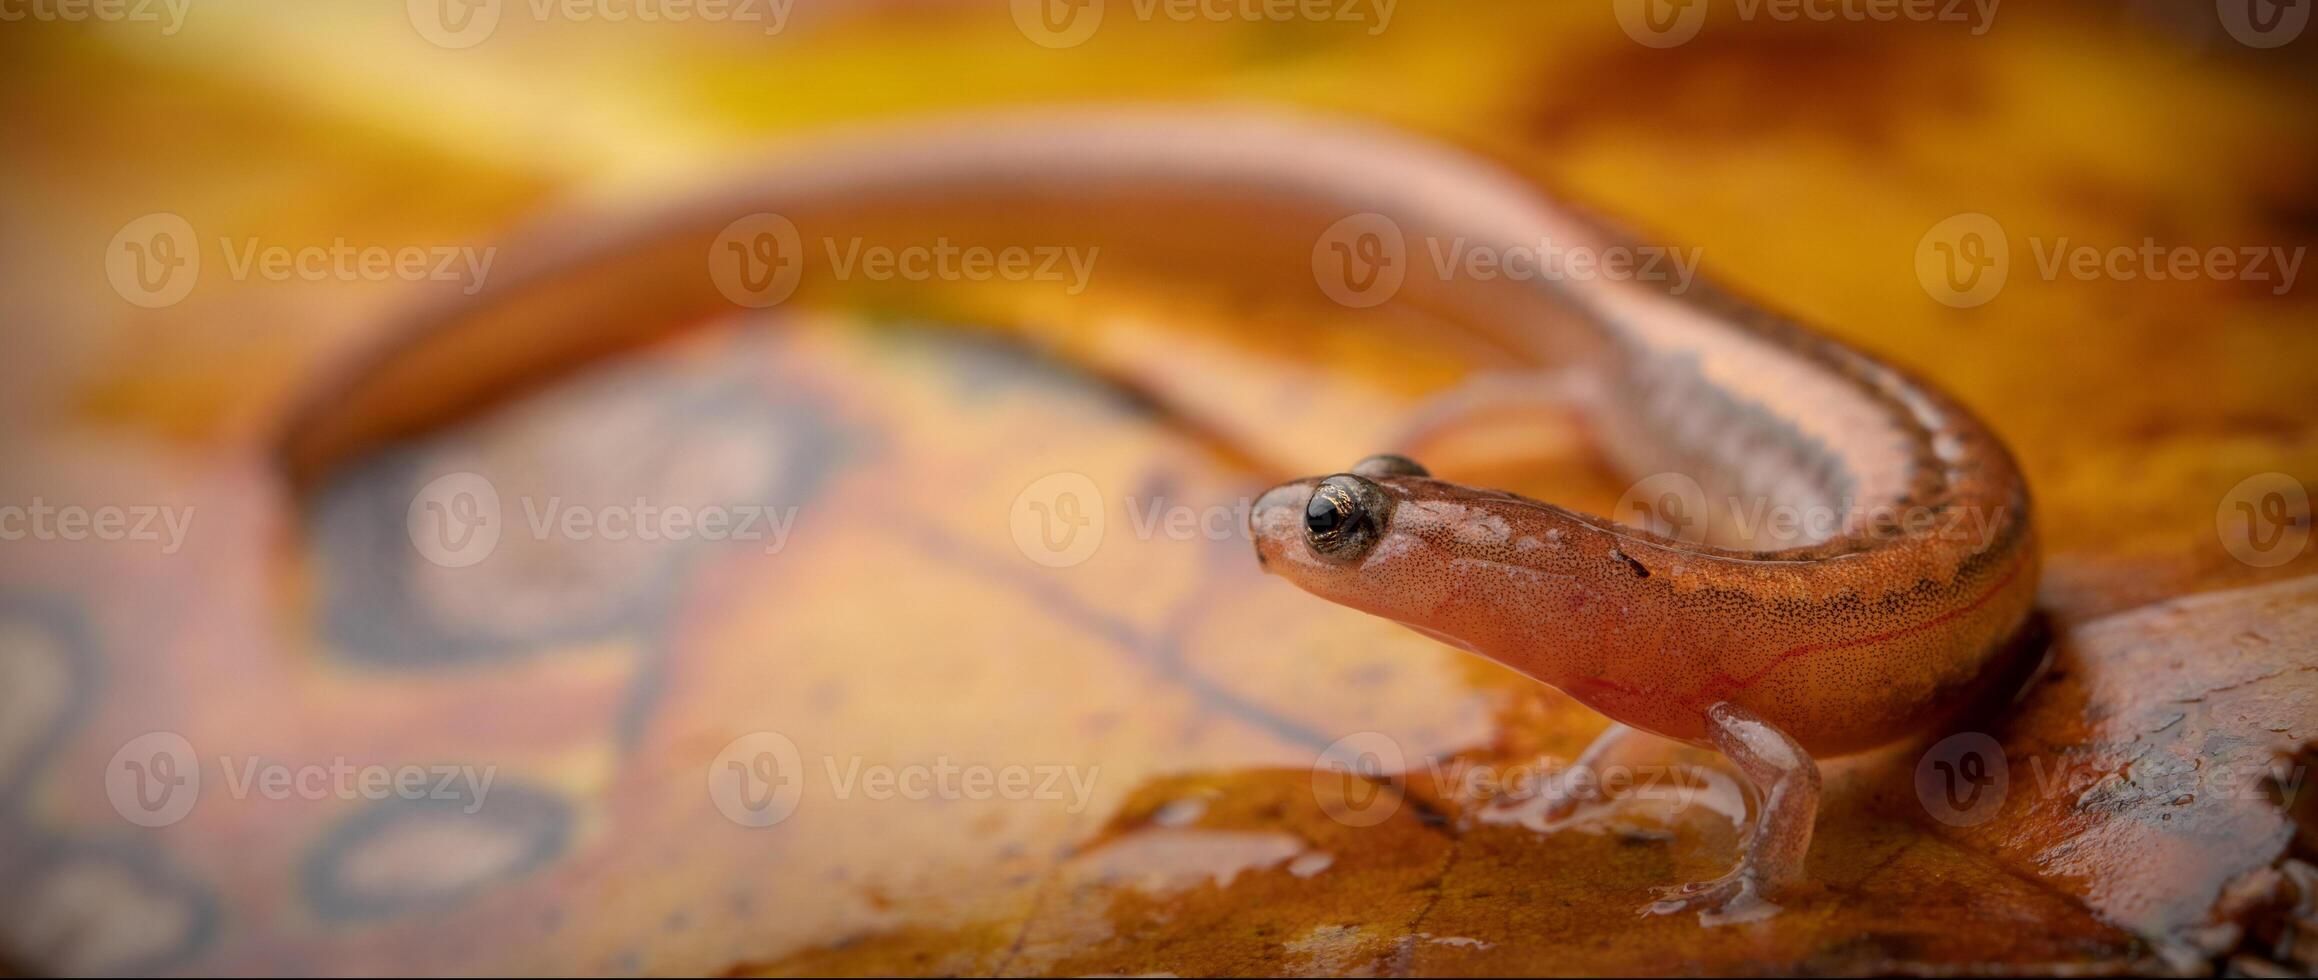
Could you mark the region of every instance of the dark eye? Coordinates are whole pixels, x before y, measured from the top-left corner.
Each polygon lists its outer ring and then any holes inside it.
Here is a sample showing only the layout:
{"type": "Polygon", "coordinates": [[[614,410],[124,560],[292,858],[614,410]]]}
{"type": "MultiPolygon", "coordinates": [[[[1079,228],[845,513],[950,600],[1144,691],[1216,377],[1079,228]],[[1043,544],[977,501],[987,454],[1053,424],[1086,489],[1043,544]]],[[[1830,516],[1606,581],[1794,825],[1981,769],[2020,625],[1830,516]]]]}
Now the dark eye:
{"type": "Polygon", "coordinates": [[[1304,521],[1309,543],[1316,554],[1333,560],[1349,561],[1360,556],[1378,537],[1386,502],[1373,484],[1357,476],[1341,474],[1323,481],[1314,491],[1305,508],[1304,521]]]}
{"type": "Polygon", "coordinates": [[[1361,518],[1360,503],[1344,488],[1330,484],[1317,488],[1307,505],[1305,515],[1307,531],[1314,537],[1315,541],[1340,536],[1361,518]]]}

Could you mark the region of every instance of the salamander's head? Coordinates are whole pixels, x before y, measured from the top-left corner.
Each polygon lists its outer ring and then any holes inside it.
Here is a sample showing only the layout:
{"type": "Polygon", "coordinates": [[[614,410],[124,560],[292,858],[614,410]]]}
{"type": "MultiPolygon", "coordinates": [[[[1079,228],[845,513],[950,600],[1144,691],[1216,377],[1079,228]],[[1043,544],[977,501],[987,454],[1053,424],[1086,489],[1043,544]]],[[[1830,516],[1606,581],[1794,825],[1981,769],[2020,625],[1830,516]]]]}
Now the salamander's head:
{"type": "Polygon", "coordinates": [[[1590,563],[1614,565],[1606,574],[1625,580],[1629,558],[1616,563],[1600,555],[1615,550],[1601,532],[1575,514],[1512,494],[1433,479],[1421,466],[1401,456],[1365,458],[1348,472],[1287,482],[1264,493],[1250,509],[1250,528],[1261,567],[1324,599],[1400,623],[1438,640],[1496,659],[1552,683],[1558,666],[1531,654],[1539,625],[1575,598],[1568,590],[1590,563]]]}
{"type": "Polygon", "coordinates": [[[1443,533],[1444,511],[1434,503],[1443,493],[1462,489],[1432,480],[1424,467],[1404,457],[1382,454],[1366,458],[1348,472],[1287,482],[1268,490],[1252,505],[1249,520],[1259,563],[1267,572],[1285,577],[1307,591],[1340,604],[1422,627],[1415,601],[1427,579],[1436,584],[1456,535],[1443,533]]]}

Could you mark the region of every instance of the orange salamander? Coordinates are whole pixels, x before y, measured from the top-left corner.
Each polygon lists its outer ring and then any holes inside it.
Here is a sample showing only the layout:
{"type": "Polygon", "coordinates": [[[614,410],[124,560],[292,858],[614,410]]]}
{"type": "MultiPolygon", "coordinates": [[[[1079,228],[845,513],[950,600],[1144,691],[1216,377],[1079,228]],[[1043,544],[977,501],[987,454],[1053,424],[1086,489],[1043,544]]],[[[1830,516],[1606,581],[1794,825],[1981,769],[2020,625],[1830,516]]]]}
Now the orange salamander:
{"type": "MultiPolygon", "coordinates": [[[[2039,571],[2023,478],[2004,446],[1962,406],[1908,374],[1700,283],[1559,272],[1519,279],[1430,275],[1415,261],[1387,301],[1502,352],[1508,368],[1578,378],[1568,402],[1621,469],[1659,481],[1692,511],[1758,503],[1824,518],[1787,529],[1630,525],[1438,479],[1402,456],[1373,456],[1345,472],[1284,483],[1261,496],[1249,519],[1262,566],[1322,598],[1403,623],[1556,687],[1618,723],[1579,762],[1585,765],[1632,729],[1723,751],[1760,792],[1745,851],[1728,876],[1672,890],[1653,910],[1743,914],[1802,877],[1819,793],[1815,758],[1855,752],[1925,731],[1972,698],[2030,607],[2039,571]]],[[[699,200],[634,221],[581,221],[535,235],[536,251],[512,248],[484,287],[425,309],[290,413],[277,448],[292,484],[302,486],[361,451],[446,423],[531,381],[745,303],[842,306],[916,315],[1006,317],[962,299],[956,283],[863,279],[814,242],[1004,247],[1063,242],[1101,248],[1095,275],[1215,281],[1316,301],[1330,237],[1351,216],[1415,242],[1609,249],[1622,241],[1501,168],[1423,140],[1372,126],[1255,110],[1147,107],[1059,110],[880,126],[799,146],[699,200]],[[743,297],[717,275],[719,256],[758,248],[779,274],[748,279],[743,297]],[[777,230],[731,246],[732,229],[769,213],[777,230]]]]}

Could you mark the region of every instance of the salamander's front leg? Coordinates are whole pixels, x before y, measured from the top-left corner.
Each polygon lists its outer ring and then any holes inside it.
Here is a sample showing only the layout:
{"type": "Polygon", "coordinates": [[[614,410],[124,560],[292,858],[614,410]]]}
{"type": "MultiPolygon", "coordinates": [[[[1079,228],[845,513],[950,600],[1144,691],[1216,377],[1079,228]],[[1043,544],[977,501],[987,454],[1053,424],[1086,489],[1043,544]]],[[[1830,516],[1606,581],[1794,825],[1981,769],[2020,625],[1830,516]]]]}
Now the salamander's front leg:
{"type": "Polygon", "coordinates": [[[1754,785],[1759,805],[1737,866],[1719,878],[1663,890],[1659,900],[1645,909],[1646,914],[1669,914],[1697,908],[1707,925],[1756,920],[1778,910],[1767,896],[1801,882],[1818,806],[1820,779],[1816,764],[1794,740],[1766,721],[1736,705],[1724,701],[1708,708],[1709,736],[1754,785]]]}

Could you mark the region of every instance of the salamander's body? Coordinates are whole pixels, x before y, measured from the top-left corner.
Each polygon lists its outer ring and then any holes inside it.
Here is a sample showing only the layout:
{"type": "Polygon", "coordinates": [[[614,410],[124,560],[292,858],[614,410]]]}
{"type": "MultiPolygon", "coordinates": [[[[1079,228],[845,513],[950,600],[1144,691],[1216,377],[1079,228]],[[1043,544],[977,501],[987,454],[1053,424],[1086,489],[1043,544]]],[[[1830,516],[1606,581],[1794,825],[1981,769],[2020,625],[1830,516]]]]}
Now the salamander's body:
{"type": "Polygon", "coordinates": [[[1319,478],[1276,487],[1259,505],[1255,519],[1265,564],[1324,597],[1410,625],[1550,683],[1618,721],[1669,737],[1708,745],[1707,708],[1730,702],[1775,725],[1816,756],[1853,752],[1921,731],[1973,697],[1998,650],[2026,616],[2038,576],[2024,488],[2007,453],[1975,420],[1943,398],[1834,345],[1785,330],[1766,336],[1735,322],[1721,336],[1702,333],[1684,353],[1653,352],[1659,363],[1710,364],[1746,356],[1717,350],[1724,345],[1793,360],[1785,370],[1825,372],[1810,382],[1839,387],[1818,404],[1788,380],[1731,363],[1718,381],[1694,369],[1630,368],[1623,450],[1676,468],[1636,474],[1641,503],[1680,516],[1675,537],[1508,495],[1403,473],[1364,479],[1381,501],[1374,541],[1358,556],[1321,554],[1309,542],[1303,511],[1319,478]],[[1760,550],[1712,546],[1699,539],[1718,523],[1785,527],[1833,535],[1760,550]],[[1652,387],[1668,373],[1691,390],[1652,387]],[[1812,428],[1849,430],[1815,439],[1812,428]]]}
{"type": "MultiPolygon", "coordinates": [[[[1636,476],[1659,527],[1628,526],[1508,495],[1435,480],[1402,458],[1375,458],[1350,473],[1280,485],[1251,514],[1265,567],[1330,600],[1391,618],[1523,671],[1628,725],[1724,750],[1766,791],[1756,831],[1740,869],[1665,906],[1728,908],[1800,875],[1817,796],[1810,754],[1846,753],[1918,731],[1964,700],[2028,608],[2038,574],[2023,484],[2007,452],[1967,411],[1898,371],[1693,283],[1569,275],[1475,281],[1427,275],[1424,261],[1407,261],[1388,300],[1502,352],[1509,369],[1553,365],[1591,380],[1580,404],[1602,447],[1636,476]]],[[[974,305],[956,285],[850,278],[821,244],[1012,247],[1070,242],[1100,248],[1103,277],[1207,279],[1308,298],[1346,218],[1399,236],[1413,259],[1431,242],[1483,249],[1601,248],[1618,243],[1522,181],[1461,154],[1372,128],[1244,112],[1128,110],[1045,114],[894,127],[810,147],[696,204],[606,234],[593,227],[555,231],[545,252],[524,252],[477,294],[428,311],[293,416],[281,446],[289,476],[301,486],[349,455],[440,423],[539,377],[745,300],[1003,320],[1010,311],[974,305]],[[770,265],[728,276],[720,283],[719,256],[756,254],[770,265]]]]}

